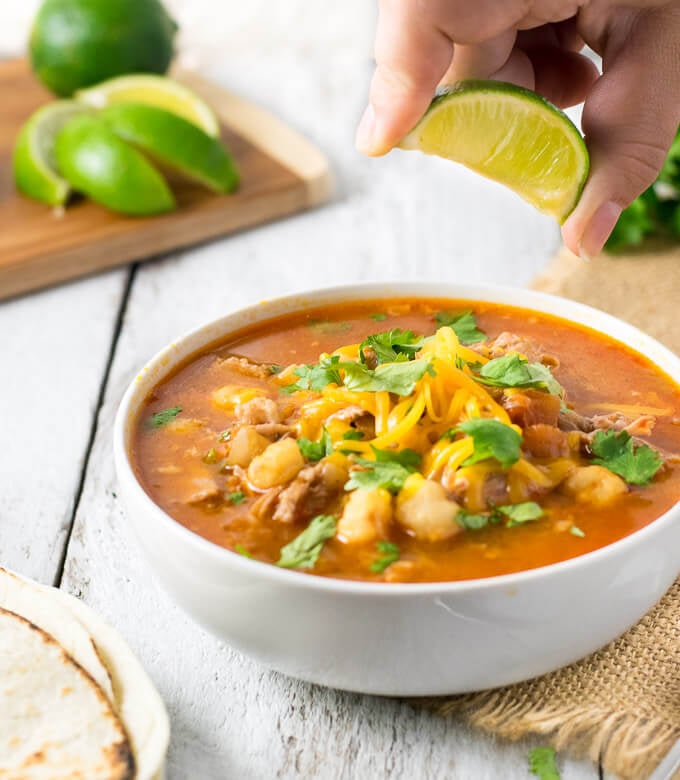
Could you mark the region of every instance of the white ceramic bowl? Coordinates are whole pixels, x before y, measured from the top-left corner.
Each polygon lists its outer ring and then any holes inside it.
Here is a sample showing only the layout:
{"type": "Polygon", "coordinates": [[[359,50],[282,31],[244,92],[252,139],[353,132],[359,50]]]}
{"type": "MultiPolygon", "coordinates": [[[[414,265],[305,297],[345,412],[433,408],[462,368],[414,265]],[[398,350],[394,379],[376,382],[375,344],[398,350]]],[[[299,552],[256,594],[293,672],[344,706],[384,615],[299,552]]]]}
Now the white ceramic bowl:
{"type": "Polygon", "coordinates": [[[553,314],[592,327],[627,344],[647,356],[680,383],[680,359],[657,342],[636,329],[602,312],[562,299],[521,289],[433,283],[360,284],[266,301],[228,315],[185,336],[161,351],[142,369],[125,394],[116,419],[114,449],[120,487],[132,525],[152,569],[164,587],[192,617],[230,645],[273,669],[311,682],[366,693],[407,696],[465,692],[508,684],[546,673],[581,658],[620,635],[650,609],[680,573],[680,503],[645,528],[605,548],[565,562],[510,575],[452,583],[375,584],[321,578],[246,559],[216,545],[187,530],[154,504],[135,478],[128,455],[135,417],[148,392],[186,357],[241,327],[292,311],[345,301],[410,296],[466,299],[511,304],[553,314]]]}

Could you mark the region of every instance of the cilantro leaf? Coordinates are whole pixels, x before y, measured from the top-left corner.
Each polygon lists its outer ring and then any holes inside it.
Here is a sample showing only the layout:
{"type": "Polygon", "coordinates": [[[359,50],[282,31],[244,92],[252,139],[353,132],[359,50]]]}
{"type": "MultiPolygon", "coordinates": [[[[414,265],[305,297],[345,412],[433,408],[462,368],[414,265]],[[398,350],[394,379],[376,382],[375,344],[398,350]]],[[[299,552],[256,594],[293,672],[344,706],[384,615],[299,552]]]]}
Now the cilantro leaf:
{"type": "Polygon", "coordinates": [[[387,567],[399,559],[400,553],[398,545],[387,541],[379,541],[376,545],[377,549],[382,555],[374,560],[370,567],[370,571],[376,573],[383,573],[387,567]]]}
{"type": "Polygon", "coordinates": [[[362,440],[364,437],[364,432],[359,430],[351,429],[346,431],[343,435],[343,440],[362,440]]]}
{"type": "Polygon", "coordinates": [[[376,459],[355,458],[354,462],[362,468],[350,471],[350,478],[345,485],[345,490],[350,491],[354,489],[370,489],[383,488],[395,494],[401,489],[409,475],[416,472],[421,459],[419,454],[408,448],[401,451],[381,450],[371,446],[376,459]]]}
{"type": "Polygon", "coordinates": [[[447,326],[453,329],[461,344],[466,345],[486,340],[487,338],[486,334],[477,328],[477,324],[475,316],[470,309],[456,314],[444,311],[436,312],[435,317],[438,327],[443,327],[447,326]]]}
{"type": "Polygon", "coordinates": [[[358,392],[365,391],[377,392],[385,391],[404,396],[410,395],[413,391],[416,384],[431,367],[430,360],[421,359],[404,362],[380,365],[374,370],[370,370],[360,363],[344,362],[340,365],[345,372],[344,384],[347,389],[358,392]]]}
{"type": "Polygon", "coordinates": [[[593,463],[603,466],[624,479],[631,484],[641,486],[649,483],[663,464],[663,460],[657,451],[645,444],[635,446],[632,437],[626,431],[616,432],[611,430],[605,431],[601,430],[596,432],[590,446],[595,456],[593,463]]]}
{"type": "Polygon", "coordinates": [[[584,538],[585,536],[585,532],[574,524],[572,524],[569,530],[570,534],[571,534],[580,538],[584,538]]]}
{"type": "Polygon", "coordinates": [[[499,461],[503,468],[507,468],[519,460],[522,437],[511,427],[491,418],[472,418],[458,425],[456,431],[462,431],[473,438],[474,446],[474,453],[464,461],[463,466],[468,466],[492,457],[499,461]]]}
{"type": "Polygon", "coordinates": [[[300,366],[294,370],[294,374],[299,377],[298,381],[290,385],[281,388],[282,392],[289,393],[305,390],[321,391],[329,384],[336,384],[340,387],[342,380],[339,369],[340,356],[331,356],[324,359],[317,364],[300,366]]]}
{"type": "Polygon", "coordinates": [[[371,314],[370,317],[375,321],[383,321],[387,319],[387,315],[385,313],[377,312],[378,313],[371,314]]]}
{"type": "Polygon", "coordinates": [[[498,387],[519,387],[543,389],[554,395],[563,396],[564,392],[562,387],[553,376],[549,368],[540,363],[530,363],[515,353],[510,353],[501,357],[490,360],[480,368],[475,379],[482,384],[498,387]]]}
{"type": "Polygon", "coordinates": [[[490,524],[497,524],[507,518],[506,526],[508,528],[538,519],[543,515],[543,509],[536,503],[531,501],[518,504],[497,506],[489,513],[472,514],[463,509],[458,512],[456,519],[461,526],[467,530],[479,530],[490,524]]]}
{"type": "Polygon", "coordinates": [[[281,549],[280,558],[276,565],[285,568],[313,568],[323,547],[324,542],[335,535],[337,524],[336,517],[329,515],[319,515],[314,517],[306,529],[288,544],[281,549]]]}
{"type": "Polygon", "coordinates": [[[233,492],[227,495],[227,500],[234,505],[238,505],[242,503],[246,500],[246,495],[240,491],[236,491],[238,492],[233,492]]]}
{"type": "Polygon", "coordinates": [[[182,410],[182,406],[174,406],[176,407],[167,408],[152,415],[149,421],[152,428],[159,428],[164,426],[173,420],[182,410]]]}
{"type": "Polygon", "coordinates": [[[378,364],[395,362],[414,359],[417,352],[422,348],[424,340],[411,331],[394,328],[390,330],[376,334],[370,335],[360,344],[359,351],[362,363],[366,362],[363,350],[367,347],[374,349],[378,364]]]}
{"type": "Polygon", "coordinates": [[[495,509],[500,513],[508,518],[508,522],[506,523],[506,527],[511,527],[524,524],[524,523],[536,520],[542,517],[544,513],[542,508],[537,502],[529,501],[523,503],[499,506],[495,509]]]}
{"type": "Polygon", "coordinates": [[[485,527],[491,522],[495,522],[493,513],[491,514],[476,514],[468,513],[466,510],[462,509],[457,513],[455,520],[466,530],[479,530],[485,527]]]}
{"type": "Polygon", "coordinates": [[[318,461],[324,457],[333,453],[334,449],[331,437],[324,427],[320,441],[313,441],[304,437],[297,438],[297,443],[301,453],[307,460],[314,462],[318,461]]]}
{"type": "Polygon", "coordinates": [[[224,442],[228,441],[231,437],[231,431],[230,429],[226,429],[219,435],[218,440],[219,441],[224,441],[224,442]]]}
{"type": "Polygon", "coordinates": [[[239,554],[247,558],[252,559],[253,555],[250,553],[248,551],[242,544],[239,543],[235,545],[234,550],[239,554]]]}
{"type": "Polygon", "coordinates": [[[529,770],[541,780],[560,780],[560,774],[555,763],[556,754],[554,749],[549,747],[533,748],[529,754],[529,770]]]}

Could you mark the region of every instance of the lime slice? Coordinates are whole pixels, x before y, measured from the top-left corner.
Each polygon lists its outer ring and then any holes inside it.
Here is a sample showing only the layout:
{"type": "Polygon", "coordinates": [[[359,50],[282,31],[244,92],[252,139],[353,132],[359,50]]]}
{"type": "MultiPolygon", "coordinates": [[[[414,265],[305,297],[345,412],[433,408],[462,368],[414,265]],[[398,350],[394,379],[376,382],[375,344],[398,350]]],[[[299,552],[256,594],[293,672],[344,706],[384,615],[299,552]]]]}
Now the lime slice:
{"type": "Polygon", "coordinates": [[[19,132],[13,154],[13,166],[15,183],[19,191],[35,199],[51,205],[61,205],[65,203],[71,190],[67,181],[58,174],[54,154],[54,141],[57,134],[69,119],[88,110],[74,101],[57,101],[40,108],[28,119],[19,132]]]}
{"type": "Polygon", "coordinates": [[[221,142],[205,133],[192,123],[177,115],[156,107],[135,103],[121,103],[107,107],[100,113],[100,117],[115,134],[144,152],[156,161],[217,193],[228,193],[238,185],[238,174],[233,160],[221,142]]]}
{"type": "Polygon", "coordinates": [[[56,137],[55,154],[59,169],[74,189],[89,196],[93,200],[113,210],[129,215],[150,215],[172,210],[175,204],[173,196],[164,178],[142,153],[127,144],[112,131],[102,119],[92,115],[81,115],[70,119],[56,137]]]}
{"type": "Polygon", "coordinates": [[[458,162],[485,176],[509,187],[539,210],[563,222],[578,202],[589,170],[589,156],[581,134],[566,115],[542,97],[531,91],[504,82],[471,80],[458,83],[435,98],[419,123],[400,143],[401,148],[419,150],[458,162]]]}
{"type": "Polygon", "coordinates": [[[77,100],[96,108],[103,108],[117,103],[130,102],[139,103],[157,107],[178,115],[199,127],[207,134],[214,137],[219,136],[219,123],[214,113],[206,103],[186,87],[169,78],[152,75],[129,75],[108,80],[88,89],[78,91],[75,96],[77,100]]]}

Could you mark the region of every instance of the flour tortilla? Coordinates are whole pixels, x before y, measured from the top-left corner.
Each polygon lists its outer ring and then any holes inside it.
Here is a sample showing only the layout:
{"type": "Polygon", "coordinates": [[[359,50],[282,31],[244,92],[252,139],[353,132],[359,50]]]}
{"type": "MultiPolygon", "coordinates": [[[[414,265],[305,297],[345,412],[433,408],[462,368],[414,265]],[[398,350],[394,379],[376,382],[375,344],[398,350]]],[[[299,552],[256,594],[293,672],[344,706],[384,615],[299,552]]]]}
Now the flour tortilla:
{"type": "Polygon", "coordinates": [[[111,676],[100,656],[90,634],[72,614],[61,609],[54,609],[51,601],[37,596],[38,585],[0,568],[0,607],[20,615],[52,636],[61,646],[95,681],[103,690],[109,700],[113,702],[113,690],[111,676]]]}
{"type": "Polygon", "coordinates": [[[64,650],[52,636],[15,613],[0,608],[0,777],[16,780],[65,780],[73,778],[86,778],[90,780],[132,780],[135,776],[134,759],[124,726],[101,688],[64,650]]]}
{"type": "Polygon", "coordinates": [[[94,639],[97,650],[111,673],[113,685],[115,708],[125,724],[130,738],[137,765],[136,780],[160,780],[164,774],[164,766],[170,733],[168,716],[161,698],[141,664],[120,635],[95,613],[80,601],[58,589],[41,588],[55,605],[71,612],[94,639]]]}
{"type": "MultiPolygon", "coordinates": [[[[136,765],[135,780],[161,780],[164,773],[165,756],[169,740],[169,721],[161,698],[141,665],[120,635],[82,602],[58,589],[43,586],[0,568],[0,607],[20,614],[55,639],[64,651],[98,683],[125,727],[136,765]]],[[[5,769],[1,731],[0,729],[0,780],[18,780],[15,775],[3,774],[5,769]]],[[[86,780],[95,780],[94,776],[85,775],[86,780]]],[[[3,678],[0,674],[0,692],[3,678]]]]}

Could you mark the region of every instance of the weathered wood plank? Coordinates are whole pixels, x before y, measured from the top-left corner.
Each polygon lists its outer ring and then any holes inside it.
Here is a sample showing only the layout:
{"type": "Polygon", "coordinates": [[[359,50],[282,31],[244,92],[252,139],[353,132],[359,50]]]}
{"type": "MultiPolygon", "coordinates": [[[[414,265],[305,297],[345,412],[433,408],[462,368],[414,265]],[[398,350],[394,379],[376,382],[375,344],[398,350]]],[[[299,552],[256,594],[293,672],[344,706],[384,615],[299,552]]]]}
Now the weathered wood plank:
{"type": "Polygon", "coordinates": [[[82,472],[84,461],[119,308],[129,271],[123,270],[0,304],[0,362],[2,366],[0,396],[0,563],[44,582],[51,583],[60,565],[82,472]]]}

